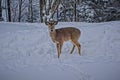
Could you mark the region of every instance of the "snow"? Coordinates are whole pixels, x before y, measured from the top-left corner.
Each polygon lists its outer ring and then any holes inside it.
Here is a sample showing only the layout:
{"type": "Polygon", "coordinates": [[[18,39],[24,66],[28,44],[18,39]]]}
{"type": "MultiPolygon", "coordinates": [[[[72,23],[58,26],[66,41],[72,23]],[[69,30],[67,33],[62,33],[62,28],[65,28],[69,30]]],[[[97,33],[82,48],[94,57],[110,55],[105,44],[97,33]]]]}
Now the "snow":
{"type": "Polygon", "coordinates": [[[120,27],[120,21],[112,21],[114,22],[96,23],[74,22],[60,22],[56,27],[56,28],[65,27],[69,26],[68,27],[72,26],[80,29],[82,33],[80,38],[79,41],[81,43],[82,47],[82,54],[80,57],[76,48],[72,55],[70,52],[72,46],[71,42],[65,42],[62,49],[62,53],[59,60],[57,57],[56,45],[53,43],[49,35],[48,29],[46,25],[45,24],[35,23],[11,23],[1,22],[0,25],[0,80],[120,80],[120,27]]]}

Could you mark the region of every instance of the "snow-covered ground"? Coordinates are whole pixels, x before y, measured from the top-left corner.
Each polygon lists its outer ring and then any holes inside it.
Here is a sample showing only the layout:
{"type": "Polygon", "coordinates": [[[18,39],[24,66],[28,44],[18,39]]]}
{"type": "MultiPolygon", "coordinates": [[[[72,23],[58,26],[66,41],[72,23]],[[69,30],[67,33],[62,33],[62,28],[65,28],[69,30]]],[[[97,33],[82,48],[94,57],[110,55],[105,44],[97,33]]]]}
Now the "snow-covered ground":
{"type": "Polygon", "coordinates": [[[74,53],[70,55],[70,51],[72,47],[72,46],[71,42],[67,42],[63,44],[62,53],[59,60],[57,57],[57,53],[55,44],[52,41],[49,35],[49,33],[46,25],[45,24],[35,23],[11,23],[1,22],[0,25],[0,80],[120,80],[120,21],[113,21],[115,22],[95,23],[80,23],[82,22],[77,23],[73,22],[69,23],[60,23],[55,27],[57,28],[71,26],[79,28],[82,32],[81,37],[79,40],[82,46],[82,56],[79,55],[77,49],[75,49],[74,53]]]}

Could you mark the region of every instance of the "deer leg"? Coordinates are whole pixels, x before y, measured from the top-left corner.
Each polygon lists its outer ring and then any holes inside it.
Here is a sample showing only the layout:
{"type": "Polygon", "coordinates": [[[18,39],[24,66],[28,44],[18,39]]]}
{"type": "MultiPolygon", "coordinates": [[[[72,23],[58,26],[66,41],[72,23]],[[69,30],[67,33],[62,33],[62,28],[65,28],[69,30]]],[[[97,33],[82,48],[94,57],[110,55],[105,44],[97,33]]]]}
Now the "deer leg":
{"type": "Polygon", "coordinates": [[[81,46],[79,42],[77,41],[71,41],[73,42],[76,47],[77,45],[79,55],[81,55],[81,46]]]}
{"type": "Polygon", "coordinates": [[[61,41],[60,46],[60,54],[62,51],[63,41],[62,43],[61,41]]]}
{"type": "Polygon", "coordinates": [[[76,46],[78,47],[78,52],[80,56],[81,54],[81,46],[79,42],[77,42],[76,46]]]}
{"type": "Polygon", "coordinates": [[[81,55],[81,47],[80,42],[78,46],[79,55],[81,55]]]}
{"type": "Polygon", "coordinates": [[[57,46],[58,58],[60,57],[60,45],[61,44],[57,43],[57,46]]]}
{"type": "Polygon", "coordinates": [[[73,43],[73,47],[70,53],[72,54],[74,50],[75,46],[73,43]]]}
{"type": "Polygon", "coordinates": [[[63,43],[57,43],[57,45],[58,57],[59,59],[61,52],[63,43]]]}

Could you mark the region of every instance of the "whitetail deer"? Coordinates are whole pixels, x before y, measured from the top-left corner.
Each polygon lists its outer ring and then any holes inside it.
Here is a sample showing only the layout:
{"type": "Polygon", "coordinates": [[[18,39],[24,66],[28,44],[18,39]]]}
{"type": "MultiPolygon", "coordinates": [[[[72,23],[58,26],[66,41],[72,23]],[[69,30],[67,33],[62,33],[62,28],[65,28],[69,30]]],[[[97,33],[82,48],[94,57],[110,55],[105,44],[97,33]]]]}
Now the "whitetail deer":
{"type": "Polygon", "coordinates": [[[60,57],[61,51],[64,41],[68,41],[68,40],[72,41],[73,45],[73,47],[71,51],[71,55],[73,53],[75,46],[78,48],[78,51],[81,56],[81,46],[79,42],[78,41],[79,38],[81,34],[81,31],[78,29],[73,27],[69,27],[63,28],[55,29],[55,25],[57,25],[58,21],[50,20],[52,21],[45,21],[45,24],[48,25],[49,30],[51,38],[52,38],[52,41],[56,43],[58,54],[58,59],[60,57]]]}

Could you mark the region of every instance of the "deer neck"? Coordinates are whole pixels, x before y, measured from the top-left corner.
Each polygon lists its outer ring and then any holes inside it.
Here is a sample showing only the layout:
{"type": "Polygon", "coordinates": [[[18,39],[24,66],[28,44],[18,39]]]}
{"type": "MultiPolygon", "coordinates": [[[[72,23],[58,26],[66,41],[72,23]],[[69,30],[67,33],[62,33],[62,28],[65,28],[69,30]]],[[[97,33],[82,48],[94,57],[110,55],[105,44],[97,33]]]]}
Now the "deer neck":
{"type": "Polygon", "coordinates": [[[50,34],[52,41],[56,43],[57,42],[56,39],[56,31],[57,30],[53,29],[51,31],[50,29],[50,34]]]}

